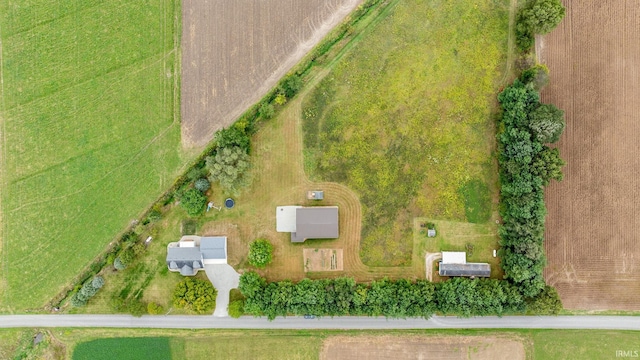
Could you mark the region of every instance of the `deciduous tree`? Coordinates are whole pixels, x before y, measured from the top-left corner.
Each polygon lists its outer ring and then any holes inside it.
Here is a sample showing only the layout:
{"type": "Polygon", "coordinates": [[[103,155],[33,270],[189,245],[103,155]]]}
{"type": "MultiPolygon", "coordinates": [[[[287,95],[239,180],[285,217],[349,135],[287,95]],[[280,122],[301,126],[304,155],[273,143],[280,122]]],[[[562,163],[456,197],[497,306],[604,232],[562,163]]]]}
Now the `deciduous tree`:
{"type": "Polygon", "coordinates": [[[215,308],[215,301],[217,292],[213,286],[209,281],[196,278],[187,277],[176,285],[173,295],[173,303],[175,307],[187,309],[200,314],[209,313],[215,308]]]}
{"type": "Polygon", "coordinates": [[[207,201],[207,197],[198,190],[194,188],[192,188],[185,191],[182,195],[180,199],[180,205],[184,208],[188,215],[192,216],[196,216],[201,214],[204,210],[206,206],[207,201]]]}
{"type": "Polygon", "coordinates": [[[244,185],[244,176],[249,167],[249,156],[241,147],[235,146],[226,148],[219,148],[214,156],[207,157],[206,164],[210,171],[212,181],[218,181],[223,188],[230,191],[237,191],[240,186],[244,185]]]}
{"type": "Polygon", "coordinates": [[[558,141],[565,127],[564,112],[552,104],[541,104],[538,108],[531,112],[529,116],[529,126],[538,141],[542,143],[553,143],[558,141]]]}

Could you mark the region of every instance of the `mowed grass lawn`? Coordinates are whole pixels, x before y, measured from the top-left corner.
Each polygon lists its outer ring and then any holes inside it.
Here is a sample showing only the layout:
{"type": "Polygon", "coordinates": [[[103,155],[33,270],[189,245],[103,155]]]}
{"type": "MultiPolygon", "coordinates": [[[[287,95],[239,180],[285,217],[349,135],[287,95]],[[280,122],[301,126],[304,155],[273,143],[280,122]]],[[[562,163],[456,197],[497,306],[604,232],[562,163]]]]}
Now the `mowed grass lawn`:
{"type": "Polygon", "coordinates": [[[411,259],[412,239],[412,219],[418,216],[486,224],[497,209],[497,166],[492,154],[495,145],[494,112],[496,108],[495,96],[503,81],[507,62],[509,19],[509,0],[483,0],[455,1],[443,0],[421,1],[402,1],[342,59],[305,102],[302,116],[305,148],[305,168],[313,180],[342,182],[359,195],[363,208],[361,255],[365,264],[372,266],[407,265],[411,259]]]}
{"type": "Polygon", "coordinates": [[[180,17],[179,1],[169,0],[146,1],[132,0],[95,1],[0,0],[0,35],[2,43],[2,86],[0,116],[2,123],[2,264],[2,308],[9,311],[39,307],[58,292],[126,226],[174,181],[185,157],[180,148],[179,93],[177,39],[180,17]]]}

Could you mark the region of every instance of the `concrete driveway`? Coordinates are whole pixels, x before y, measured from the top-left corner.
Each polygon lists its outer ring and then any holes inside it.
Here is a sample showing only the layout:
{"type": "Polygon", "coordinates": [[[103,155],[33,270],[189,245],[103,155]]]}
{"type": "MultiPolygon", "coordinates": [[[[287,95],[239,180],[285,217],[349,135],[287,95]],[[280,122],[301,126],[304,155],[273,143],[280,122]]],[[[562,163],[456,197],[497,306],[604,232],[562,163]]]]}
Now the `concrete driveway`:
{"type": "Polygon", "coordinates": [[[228,317],[229,291],[234,288],[237,288],[239,284],[239,279],[240,275],[236,272],[234,268],[227,264],[214,265],[206,264],[205,267],[205,271],[207,276],[217,290],[216,307],[213,315],[216,317],[228,317]]]}

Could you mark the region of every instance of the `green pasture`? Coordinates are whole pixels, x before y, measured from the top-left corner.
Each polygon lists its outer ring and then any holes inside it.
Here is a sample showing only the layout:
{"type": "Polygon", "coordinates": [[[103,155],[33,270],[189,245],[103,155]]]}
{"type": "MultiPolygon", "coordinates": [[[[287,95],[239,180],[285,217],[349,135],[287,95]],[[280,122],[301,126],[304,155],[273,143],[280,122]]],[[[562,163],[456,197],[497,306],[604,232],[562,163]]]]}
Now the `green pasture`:
{"type": "Polygon", "coordinates": [[[399,1],[387,17],[365,32],[361,41],[342,58],[305,101],[302,114],[305,150],[305,169],[312,179],[343,183],[358,193],[363,207],[361,257],[368,266],[390,266],[407,265],[411,260],[413,217],[426,217],[486,224],[497,211],[497,167],[494,156],[495,138],[494,120],[495,96],[508,71],[507,64],[509,22],[509,2],[505,0],[488,0],[458,1],[436,0],[432,1],[399,1]]]}
{"type": "Polygon", "coordinates": [[[127,0],[107,1],[89,1],[0,0],[0,38],[2,45],[2,71],[3,83],[0,106],[3,140],[1,175],[2,211],[2,292],[0,308],[10,311],[40,307],[60,290],[119,233],[174,181],[187,156],[181,152],[179,114],[179,22],[179,1],[170,0],[148,1],[127,0]]]}

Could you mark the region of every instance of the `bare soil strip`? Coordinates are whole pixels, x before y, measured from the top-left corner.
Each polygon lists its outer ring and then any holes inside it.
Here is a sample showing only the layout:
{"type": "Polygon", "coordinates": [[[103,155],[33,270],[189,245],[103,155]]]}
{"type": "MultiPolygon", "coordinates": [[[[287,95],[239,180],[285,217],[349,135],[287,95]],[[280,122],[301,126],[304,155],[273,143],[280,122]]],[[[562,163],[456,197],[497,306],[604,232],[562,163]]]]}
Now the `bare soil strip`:
{"type": "Polygon", "coordinates": [[[553,182],[548,189],[546,198],[548,210],[545,237],[545,247],[549,262],[544,274],[547,282],[557,287],[565,307],[569,309],[600,310],[609,309],[640,310],[640,175],[640,142],[638,138],[640,129],[640,68],[640,0],[565,1],[567,15],[559,27],[538,44],[539,57],[550,69],[551,83],[542,93],[543,101],[555,104],[566,112],[567,128],[559,143],[560,152],[569,164],[564,168],[565,178],[561,183],[553,182]]]}
{"type": "Polygon", "coordinates": [[[197,147],[206,145],[216,131],[229,125],[250,106],[256,102],[335,26],[341,22],[362,0],[289,0],[267,1],[243,0],[184,0],[182,4],[183,12],[181,113],[182,117],[182,142],[184,147],[197,147]]]}
{"type": "Polygon", "coordinates": [[[512,339],[493,337],[456,336],[446,337],[408,336],[376,336],[366,337],[362,336],[354,337],[339,336],[329,338],[324,342],[319,359],[347,359],[351,360],[364,359],[443,359],[511,360],[525,359],[525,351],[523,342],[512,339]]]}
{"type": "Polygon", "coordinates": [[[306,248],[303,250],[304,266],[305,272],[314,271],[343,271],[343,249],[317,249],[306,248]]]}

